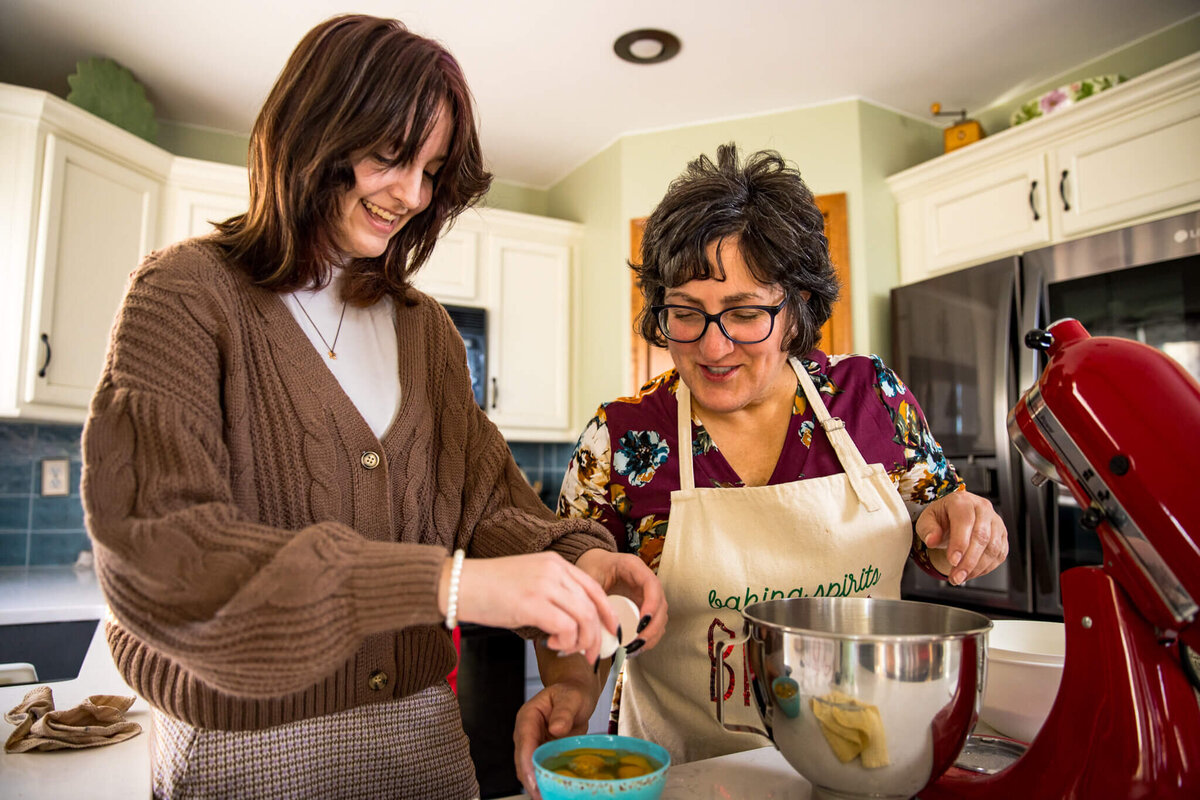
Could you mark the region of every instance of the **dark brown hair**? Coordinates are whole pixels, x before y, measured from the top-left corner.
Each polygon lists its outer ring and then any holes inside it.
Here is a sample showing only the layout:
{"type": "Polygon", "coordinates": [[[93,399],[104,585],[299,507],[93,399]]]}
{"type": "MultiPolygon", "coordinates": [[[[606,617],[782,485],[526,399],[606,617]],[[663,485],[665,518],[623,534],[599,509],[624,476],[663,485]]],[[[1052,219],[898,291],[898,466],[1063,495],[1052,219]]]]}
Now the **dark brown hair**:
{"type": "Polygon", "coordinates": [[[784,336],[783,349],[798,358],[815,348],[820,338],[820,328],[829,317],[840,287],[829,257],[823,217],[799,172],[774,151],[755,152],[740,165],[735,143],[719,146],[716,163],[703,155],[689,163],[684,173],[674,180],[648,219],[642,242],[642,265],[630,264],[640,284],[645,306],[634,325],[646,340],[663,347],[667,344],[649,307],[663,303],[666,290],[697,279],[725,279],[722,263],[710,264],[706,250],[711,243],[732,237],[739,238],[739,250],[753,277],[762,284],[781,286],[792,327],[784,336]],[[801,296],[804,291],[812,293],[808,301],[801,296]]]}
{"type": "Polygon", "coordinates": [[[334,16],[311,30],[294,50],[258,115],[250,137],[250,210],[217,225],[216,241],[248,272],[256,284],[278,291],[321,286],[329,281],[331,261],[339,256],[335,244],[340,196],[355,185],[352,155],[368,151],[394,152],[397,165],[411,162],[426,141],[444,101],[453,115],[449,152],[435,182],[430,205],[393,236],[381,257],[351,260],[342,292],[347,300],[365,306],[388,294],[403,298],[410,276],[427,260],[444,226],[485,194],[493,177],[483,167],[470,92],[458,62],[438,43],[412,33],[400,21],[359,15],[334,16]]]}

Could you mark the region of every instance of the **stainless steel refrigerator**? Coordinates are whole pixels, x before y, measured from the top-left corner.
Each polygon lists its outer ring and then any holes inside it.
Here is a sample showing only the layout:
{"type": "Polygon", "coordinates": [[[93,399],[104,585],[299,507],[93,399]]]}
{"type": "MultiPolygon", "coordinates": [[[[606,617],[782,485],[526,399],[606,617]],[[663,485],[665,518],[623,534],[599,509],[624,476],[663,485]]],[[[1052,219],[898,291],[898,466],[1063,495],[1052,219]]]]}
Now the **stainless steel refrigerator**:
{"type": "Polygon", "coordinates": [[[1023,345],[1024,334],[1067,316],[1080,320],[1091,334],[1135,338],[1165,351],[1200,380],[1200,211],[1107,232],[965,269],[891,290],[892,367],[912,390],[945,453],[972,491],[990,498],[1010,531],[1010,557],[998,571],[958,588],[936,581],[913,567],[906,572],[902,586],[905,597],[969,606],[998,615],[1062,618],[1059,573],[1073,566],[1099,563],[1102,554],[1096,535],[1079,524],[1080,510],[1068,494],[1049,484],[1038,487],[1007,435],[1005,418],[1023,391],[1033,384],[1043,365],[1042,354],[1023,345]]]}

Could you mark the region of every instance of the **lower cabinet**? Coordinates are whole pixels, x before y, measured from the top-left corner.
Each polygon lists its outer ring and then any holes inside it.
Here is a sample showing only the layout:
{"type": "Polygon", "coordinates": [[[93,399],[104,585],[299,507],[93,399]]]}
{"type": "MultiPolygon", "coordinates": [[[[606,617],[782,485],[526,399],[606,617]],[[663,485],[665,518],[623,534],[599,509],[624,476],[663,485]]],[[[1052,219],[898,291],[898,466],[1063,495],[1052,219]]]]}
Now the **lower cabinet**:
{"type": "Polygon", "coordinates": [[[525,698],[526,642],[511,631],[466,623],[461,625],[457,691],[464,729],[470,741],[470,750],[482,799],[508,796],[521,792],[521,786],[515,772],[513,735],[516,715],[525,698]]]}

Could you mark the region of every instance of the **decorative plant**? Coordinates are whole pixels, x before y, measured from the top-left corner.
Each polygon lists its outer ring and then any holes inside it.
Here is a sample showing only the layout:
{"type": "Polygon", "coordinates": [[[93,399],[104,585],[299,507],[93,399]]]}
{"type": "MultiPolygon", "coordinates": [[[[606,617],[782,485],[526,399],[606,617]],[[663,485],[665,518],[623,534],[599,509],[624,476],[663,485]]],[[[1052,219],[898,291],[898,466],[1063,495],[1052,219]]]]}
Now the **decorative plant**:
{"type": "Polygon", "coordinates": [[[1114,86],[1127,79],[1122,75],[1114,74],[1085,79],[1057,88],[1023,104],[1011,115],[1010,122],[1014,126],[1052,113],[1114,86]]]}
{"type": "Polygon", "coordinates": [[[125,67],[108,58],[93,58],[88,60],[77,62],[77,72],[67,78],[71,90],[66,99],[70,102],[150,142],[156,141],[157,129],[153,106],[146,97],[144,88],[125,67]]]}

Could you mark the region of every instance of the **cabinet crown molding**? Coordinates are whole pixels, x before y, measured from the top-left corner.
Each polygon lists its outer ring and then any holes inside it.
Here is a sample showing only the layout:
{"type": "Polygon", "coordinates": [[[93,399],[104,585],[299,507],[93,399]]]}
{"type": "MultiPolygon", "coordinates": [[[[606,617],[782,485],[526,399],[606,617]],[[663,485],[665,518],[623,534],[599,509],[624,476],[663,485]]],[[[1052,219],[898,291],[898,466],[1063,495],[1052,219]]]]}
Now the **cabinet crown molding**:
{"type": "Polygon", "coordinates": [[[163,180],[169,172],[176,157],[167,151],[91,113],[47,92],[0,82],[0,113],[34,122],[45,131],[75,142],[103,150],[108,157],[113,157],[142,172],[163,180]]]}

